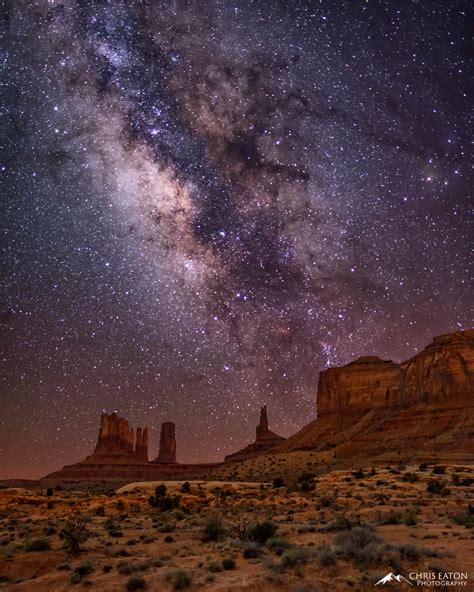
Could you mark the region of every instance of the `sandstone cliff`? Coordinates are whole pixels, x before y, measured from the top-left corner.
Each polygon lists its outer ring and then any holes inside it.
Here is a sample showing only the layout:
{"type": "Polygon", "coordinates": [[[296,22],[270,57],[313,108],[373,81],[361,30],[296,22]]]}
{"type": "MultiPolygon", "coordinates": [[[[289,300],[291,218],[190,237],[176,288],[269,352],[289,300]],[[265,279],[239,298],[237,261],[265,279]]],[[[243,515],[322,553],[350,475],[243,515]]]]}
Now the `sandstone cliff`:
{"type": "Polygon", "coordinates": [[[420,455],[437,457],[441,454],[454,457],[474,454],[474,331],[470,330],[437,337],[421,352],[401,365],[371,357],[361,358],[341,368],[330,368],[321,372],[318,385],[317,408],[318,419],[287,440],[279,449],[288,450],[306,449],[331,450],[335,459],[348,458],[361,455],[390,460],[420,455]]]}

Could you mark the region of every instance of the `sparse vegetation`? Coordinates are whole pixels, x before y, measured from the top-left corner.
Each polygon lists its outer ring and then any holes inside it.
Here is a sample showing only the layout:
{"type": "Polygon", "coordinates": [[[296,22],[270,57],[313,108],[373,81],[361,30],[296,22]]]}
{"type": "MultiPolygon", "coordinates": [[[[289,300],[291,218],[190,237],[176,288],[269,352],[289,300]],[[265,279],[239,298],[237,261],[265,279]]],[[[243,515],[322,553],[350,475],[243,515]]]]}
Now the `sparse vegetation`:
{"type": "Polygon", "coordinates": [[[23,549],[27,552],[33,552],[50,551],[51,547],[49,540],[45,538],[36,538],[26,542],[23,549]]]}
{"type": "Polygon", "coordinates": [[[80,513],[76,513],[67,520],[64,526],[60,531],[59,536],[64,542],[64,545],[69,554],[76,554],[80,552],[83,544],[89,537],[90,533],[87,527],[89,520],[85,514],[80,513]]]}

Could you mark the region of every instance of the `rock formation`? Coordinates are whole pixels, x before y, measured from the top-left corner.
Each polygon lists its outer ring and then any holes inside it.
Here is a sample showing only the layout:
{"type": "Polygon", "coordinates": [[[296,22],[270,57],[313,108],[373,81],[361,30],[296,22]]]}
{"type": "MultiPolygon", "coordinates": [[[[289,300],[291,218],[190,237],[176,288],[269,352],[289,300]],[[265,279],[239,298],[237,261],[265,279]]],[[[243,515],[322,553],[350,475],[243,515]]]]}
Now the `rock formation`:
{"type": "Polygon", "coordinates": [[[139,427],[137,427],[136,434],[135,454],[137,458],[146,462],[148,461],[148,428],[144,428],[143,430],[139,427]]]}
{"type": "Polygon", "coordinates": [[[158,457],[152,462],[163,464],[172,464],[176,463],[176,449],[175,426],[174,422],[165,422],[161,424],[160,440],[160,444],[158,457]]]}
{"type": "Polygon", "coordinates": [[[289,450],[310,449],[331,451],[332,457],[339,459],[363,455],[373,458],[398,459],[419,455],[438,457],[442,454],[451,457],[474,454],[474,331],[470,330],[437,337],[424,350],[405,362],[398,364],[372,357],[361,358],[341,368],[330,368],[320,373],[317,401],[317,419],[278,448],[289,450]]]}
{"type": "Polygon", "coordinates": [[[148,462],[148,429],[137,427],[134,441],[134,432],[130,427],[128,421],[113,414],[102,414],[98,439],[94,452],[81,462],[71,465],[66,465],[60,470],[45,476],[42,480],[59,483],[101,481],[131,481],[158,480],[182,478],[188,478],[194,474],[217,467],[217,463],[186,465],[176,464],[176,452],[175,425],[169,421],[162,424],[160,439],[160,450],[158,458],[152,462],[148,462]]]}
{"type": "Polygon", "coordinates": [[[237,452],[226,456],[224,461],[236,461],[248,459],[268,451],[285,440],[284,438],[271,431],[268,426],[267,408],[265,404],[260,411],[260,421],[256,428],[256,437],[255,441],[237,452]]]}
{"type": "Polygon", "coordinates": [[[116,461],[120,458],[126,462],[148,462],[148,430],[138,427],[136,431],[136,440],[134,437],[134,431],[129,425],[127,420],[118,416],[116,413],[109,414],[103,413],[101,417],[101,423],[97,443],[94,451],[90,458],[94,458],[99,462],[109,463],[111,458],[116,461]]]}

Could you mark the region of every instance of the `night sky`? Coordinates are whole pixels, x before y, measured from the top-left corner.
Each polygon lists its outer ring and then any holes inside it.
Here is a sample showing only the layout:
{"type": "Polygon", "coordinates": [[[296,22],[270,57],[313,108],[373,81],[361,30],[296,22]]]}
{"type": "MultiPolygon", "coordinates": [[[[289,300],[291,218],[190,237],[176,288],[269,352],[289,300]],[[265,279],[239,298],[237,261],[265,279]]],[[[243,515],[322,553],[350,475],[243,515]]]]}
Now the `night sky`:
{"type": "Polygon", "coordinates": [[[253,437],[260,404],[268,403],[270,428],[286,437],[314,419],[318,372],[327,366],[344,364],[363,354],[398,360],[409,358],[435,335],[470,327],[469,202],[472,179],[469,168],[470,100],[468,1],[304,1],[12,0],[3,6],[1,55],[1,305],[0,477],[36,477],[85,457],[94,447],[101,412],[116,410],[134,424],[151,427],[151,456],[156,455],[161,421],[176,421],[179,461],[214,461],[248,443],[253,437]]]}

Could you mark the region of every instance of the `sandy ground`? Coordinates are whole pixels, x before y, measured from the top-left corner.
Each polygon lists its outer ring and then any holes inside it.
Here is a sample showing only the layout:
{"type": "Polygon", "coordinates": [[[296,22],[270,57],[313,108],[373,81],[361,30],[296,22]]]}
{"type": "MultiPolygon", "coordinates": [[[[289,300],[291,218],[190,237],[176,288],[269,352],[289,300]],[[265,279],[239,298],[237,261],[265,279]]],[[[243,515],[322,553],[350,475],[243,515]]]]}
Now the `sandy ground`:
{"type": "MultiPolygon", "coordinates": [[[[411,572],[439,573],[460,572],[469,574],[464,586],[450,585],[449,590],[474,590],[474,466],[449,466],[438,468],[430,467],[365,467],[361,473],[348,470],[333,471],[313,478],[298,467],[282,473],[283,485],[269,481],[165,481],[166,492],[160,494],[176,507],[166,509],[151,505],[149,499],[161,482],[132,483],[114,491],[110,485],[48,491],[40,488],[0,488],[0,588],[18,592],[34,591],[97,590],[111,592],[146,589],[150,591],[289,592],[358,591],[373,590],[376,582],[390,572],[408,577],[411,572]],[[61,531],[79,515],[88,517],[85,529],[89,538],[83,542],[79,554],[67,553],[61,531]]],[[[410,584],[394,582],[381,589],[407,590],[410,584]]],[[[447,589],[434,585],[428,589],[447,589]]]]}

